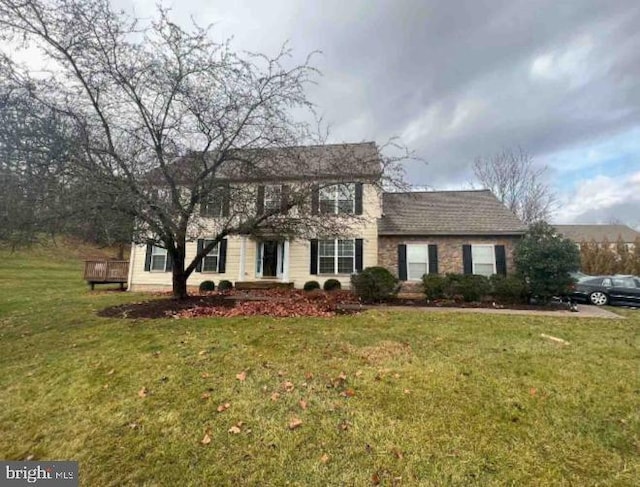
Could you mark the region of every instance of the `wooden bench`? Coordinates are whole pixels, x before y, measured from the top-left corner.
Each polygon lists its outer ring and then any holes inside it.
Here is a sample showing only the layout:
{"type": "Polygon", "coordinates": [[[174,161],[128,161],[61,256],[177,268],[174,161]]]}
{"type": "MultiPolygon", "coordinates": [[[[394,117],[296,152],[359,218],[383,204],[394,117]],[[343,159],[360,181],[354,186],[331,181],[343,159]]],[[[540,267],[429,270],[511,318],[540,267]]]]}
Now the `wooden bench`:
{"type": "Polygon", "coordinates": [[[94,290],[95,284],[111,284],[115,283],[120,284],[120,289],[124,289],[124,286],[128,279],[129,261],[119,260],[86,260],[84,268],[84,279],[91,285],[91,289],[94,290]]]}

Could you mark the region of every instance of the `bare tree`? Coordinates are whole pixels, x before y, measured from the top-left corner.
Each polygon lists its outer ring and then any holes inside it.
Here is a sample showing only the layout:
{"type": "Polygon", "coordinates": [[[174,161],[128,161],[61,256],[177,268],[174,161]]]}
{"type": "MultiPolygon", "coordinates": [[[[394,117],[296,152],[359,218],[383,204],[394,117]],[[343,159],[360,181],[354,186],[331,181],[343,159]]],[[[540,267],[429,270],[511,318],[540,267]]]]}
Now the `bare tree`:
{"type": "Polygon", "coordinates": [[[550,187],[543,179],[547,168],[537,168],[530,154],[520,148],[516,149],[506,149],[490,157],[479,157],[474,160],[473,169],[475,176],[485,188],[489,189],[514,213],[526,224],[547,220],[555,205],[555,197],[550,187]]]}
{"type": "Polygon", "coordinates": [[[336,174],[351,182],[356,176],[381,186],[397,175],[397,163],[406,156],[379,158],[378,151],[357,153],[337,145],[330,152],[298,148],[312,142],[322,145],[325,141],[313,135],[312,125],[294,117],[292,113],[314,113],[305,93],[306,86],[314,81],[316,71],[308,59],[302,65],[287,66],[291,58],[286,47],[274,57],[257,54],[239,55],[228,44],[212,41],[210,29],[195,25],[188,31],[172,22],[169,11],[159,7],[156,18],[146,23],[121,11],[115,11],[107,0],[0,0],[0,28],[3,40],[36,46],[53,67],[48,73],[36,73],[5,56],[2,64],[12,83],[32,99],[69,123],[77,137],[69,169],[95,192],[113,200],[118,209],[136,220],[136,239],[165,247],[173,263],[173,292],[176,297],[187,296],[186,280],[205,255],[227,235],[250,235],[276,230],[282,235],[299,236],[312,234],[341,235],[348,227],[343,220],[318,216],[309,201],[318,190],[317,180],[334,183],[336,174]],[[282,203],[255,211],[256,193],[259,183],[282,180],[283,176],[295,179],[282,203]],[[185,261],[186,243],[204,232],[215,237],[190,263],[185,261]],[[214,220],[200,216],[209,207],[217,208],[214,220]]]}

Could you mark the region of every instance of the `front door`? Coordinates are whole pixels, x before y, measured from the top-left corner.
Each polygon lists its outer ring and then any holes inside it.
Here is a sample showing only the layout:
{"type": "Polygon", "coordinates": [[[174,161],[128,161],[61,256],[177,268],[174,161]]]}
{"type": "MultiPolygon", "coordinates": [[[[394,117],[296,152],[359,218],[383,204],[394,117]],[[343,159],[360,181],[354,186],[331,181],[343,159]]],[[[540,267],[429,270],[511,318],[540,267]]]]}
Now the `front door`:
{"type": "Polygon", "coordinates": [[[278,264],[279,258],[278,245],[278,241],[269,240],[271,241],[262,241],[262,277],[277,277],[278,273],[278,264]]]}

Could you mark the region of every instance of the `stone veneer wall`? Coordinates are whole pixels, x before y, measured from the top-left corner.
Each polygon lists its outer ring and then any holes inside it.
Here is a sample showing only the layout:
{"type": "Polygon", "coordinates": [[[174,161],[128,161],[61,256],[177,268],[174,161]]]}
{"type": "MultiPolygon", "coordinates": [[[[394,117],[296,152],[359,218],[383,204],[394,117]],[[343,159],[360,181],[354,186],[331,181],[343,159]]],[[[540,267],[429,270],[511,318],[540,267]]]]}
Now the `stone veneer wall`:
{"type": "MultiPolygon", "coordinates": [[[[386,268],[396,276],[398,276],[398,261],[397,246],[401,244],[438,244],[438,269],[440,274],[453,273],[463,273],[463,267],[462,248],[463,244],[483,244],[504,245],[506,253],[507,273],[514,272],[513,253],[515,243],[522,237],[516,236],[484,236],[480,237],[468,236],[435,236],[431,237],[397,236],[380,236],[378,242],[378,265],[386,268]]],[[[403,285],[403,291],[421,291],[421,284],[411,280],[403,285]]]]}

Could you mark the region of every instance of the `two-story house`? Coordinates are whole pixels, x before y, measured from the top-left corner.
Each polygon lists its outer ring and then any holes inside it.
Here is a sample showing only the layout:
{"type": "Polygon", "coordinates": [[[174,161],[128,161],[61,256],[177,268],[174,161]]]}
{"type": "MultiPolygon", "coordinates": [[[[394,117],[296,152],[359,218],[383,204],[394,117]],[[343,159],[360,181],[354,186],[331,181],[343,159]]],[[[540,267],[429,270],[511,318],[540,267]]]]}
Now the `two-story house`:
{"type": "MultiPolygon", "coordinates": [[[[344,223],[339,235],[327,235],[322,224],[316,233],[311,228],[306,233],[292,236],[276,225],[251,234],[235,234],[227,236],[204,258],[189,278],[188,285],[197,287],[204,280],[220,281],[227,280],[236,283],[259,281],[264,282],[290,283],[299,288],[311,279],[321,283],[330,278],[337,279],[347,288],[352,274],[366,267],[377,265],[378,253],[378,220],[381,216],[381,194],[379,188],[381,161],[375,143],[362,143],[303,147],[290,155],[296,159],[295,164],[282,164],[282,170],[276,168],[258,173],[260,177],[246,178],[228,175],[227,181],[230,197],[224,197],[224,192],[216,191],[216,197],[204,202],[200,209],[198,234],[186,244],[186,262],[190,262],[216,234],[221,224],[239,213],[261,215],[287,204],[288,196],[297,193],[297,189],[312,182],[314,186],[307,201],[311,214],[322,220],[344,223]]],[[[134,244],[131,249],[129,279],[129,290],[169,290],[171,286],[171,262],[165,249],[158,246],[134,244]]]]}

